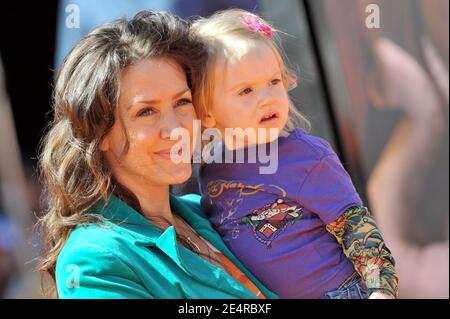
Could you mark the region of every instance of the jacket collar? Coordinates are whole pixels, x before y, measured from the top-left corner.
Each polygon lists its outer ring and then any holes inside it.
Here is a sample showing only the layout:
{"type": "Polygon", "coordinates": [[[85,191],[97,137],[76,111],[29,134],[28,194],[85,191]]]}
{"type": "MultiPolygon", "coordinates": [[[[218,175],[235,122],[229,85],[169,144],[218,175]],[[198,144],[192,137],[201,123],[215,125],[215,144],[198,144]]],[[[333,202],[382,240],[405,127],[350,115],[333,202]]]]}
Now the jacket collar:
{"type": "Polygon", "coordinates": [[[136,244],[147,245],[151,246],[156,244],[157,240],[164,233],[141,214],[115,196],[110,194],[107,204],[102,200],[93,208],[94,212],[101,214],[104,218],[106,220],[112,223],[121,230],[126,232],[136,239],[136,244]]]}
{"type": "MultiPolygon", "coordinates": [[[[153,246],[171,239],[176,240],[170,234],[175,232],[173,225],[169,227],[164,231],[162,231],[140,213],[129,206],[114,195],[110,195],[107,205],[102,200],[94,207],[92,212],[99,213],[107,220],[130,233],[136,240],[136,244],[147,246],[153,246]]],[[[205,236],[207,240],[212,239],[216,245],[217,237],[211,239],[211,226],[205,216],[200,216],[201,212],[194,211],[193,205],[189,205],[189,201],[184,200],[170,194],[170,205],[172,210],[190,224],[201,236],[205,236]]],[[[215,247],[220,250],[223,247],[215,247]]]]}

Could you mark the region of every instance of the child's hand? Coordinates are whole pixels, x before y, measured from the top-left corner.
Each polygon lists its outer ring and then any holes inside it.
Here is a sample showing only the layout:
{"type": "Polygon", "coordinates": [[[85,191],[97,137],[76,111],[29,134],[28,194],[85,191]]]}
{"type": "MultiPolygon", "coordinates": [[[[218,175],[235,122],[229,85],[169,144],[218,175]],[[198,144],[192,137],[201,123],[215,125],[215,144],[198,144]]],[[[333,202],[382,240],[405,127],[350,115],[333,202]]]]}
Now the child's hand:
{"type": "Polygon", "coordinates": [[[369,299],[395,299],[394,296],[393,296],[389,294],[378,291],[374,291],[370,296],[369,299]]]}

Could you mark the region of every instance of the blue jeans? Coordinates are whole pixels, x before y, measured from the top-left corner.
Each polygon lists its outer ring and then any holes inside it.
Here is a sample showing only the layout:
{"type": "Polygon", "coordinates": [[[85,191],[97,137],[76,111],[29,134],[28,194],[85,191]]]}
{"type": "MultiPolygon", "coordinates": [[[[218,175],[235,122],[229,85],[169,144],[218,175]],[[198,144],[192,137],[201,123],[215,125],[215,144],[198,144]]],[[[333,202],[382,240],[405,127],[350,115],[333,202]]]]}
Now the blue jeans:
{"type": "Polygon", "coordinates": [[[369,292],[366,286],[362,281],[358,273],[355,273],[345,280],[345,282],[339,286],[336,290],[330,291],[324,294],[320,299],[369,299],[369,292]]]}

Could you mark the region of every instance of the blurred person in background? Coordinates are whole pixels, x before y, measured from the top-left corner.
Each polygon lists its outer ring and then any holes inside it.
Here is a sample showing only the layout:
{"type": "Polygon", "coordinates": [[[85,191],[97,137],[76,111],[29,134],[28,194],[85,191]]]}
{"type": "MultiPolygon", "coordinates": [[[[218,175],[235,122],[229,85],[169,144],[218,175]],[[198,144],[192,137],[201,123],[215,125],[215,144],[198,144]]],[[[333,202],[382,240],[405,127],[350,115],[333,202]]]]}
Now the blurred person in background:
{"type": "Polygon", "coordinates": [[[4,296],[8,286],[14,278],[15,272],[15,260],[14,255],[16,247],[16,242],[18,239],[16,226],[15,228],[13,224],[7,217],[0,213],[0,298],[4,296]]]}
{"type": "Polygon", "coordinates": [[[396,259],[399,278],[399,298],[449,298],[448,227],[449,204],[448,199],[448,121],[449,2],[445,0],[425,1],[345,0],[341,1],[324,0],[321,19],[329,23],[331,36],[326,39],[334,39],[338,54],[331,62],[336,68],[326,74],[333,92],[333,101],[339,125],[339,132],[350,160],[360,166],[370,206],[387,243],[396,259]],[[379,26],[369,27],[367,23],[369,16],[376,17],[378,13],[379,26]],[[341,78],[335,77],[338,67],[341,71],[341,78]]]}
{"type": "Polygon", "coordinates": [[[424,59],[422,64],[410,53],[388,38],[380,37],[373,42],[377,73],[372,75],[369,82],[369,93],[375,106],[381,109],[397,109],[401,111],[401,118],[375,166],[367,184],[367,192],[380,226],[384,231],[386,239],[397,259],[397,267],[402,284],[400,288],[404,298],[449,298],[449,263],[448,212],[442,212],[447,214],[447,223],[443,223],[440,233],[447,234],[447,239],[422,244],[415,242],[406,236],[404,226],[408,223],[410,212],[415,202],[423,196],[425,181],[442,150],[440,146],[448,136],[449,87],[448,54],[448,1],[421,1],[425,29],[417,33],[420,56],[424,59]]]}

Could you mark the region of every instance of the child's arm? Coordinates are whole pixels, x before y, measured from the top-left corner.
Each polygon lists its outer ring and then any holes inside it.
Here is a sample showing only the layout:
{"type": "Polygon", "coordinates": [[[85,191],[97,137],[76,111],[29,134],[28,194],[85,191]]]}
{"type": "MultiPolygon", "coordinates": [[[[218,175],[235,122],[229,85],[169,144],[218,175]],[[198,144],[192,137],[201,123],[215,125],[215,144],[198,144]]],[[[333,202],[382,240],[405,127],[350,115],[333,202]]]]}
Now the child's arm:
{"type": "Polygon", "coordinates": [[[364,206],[348,208],[343,215],[327,225],[326,229],[333,235],[342,246],[345,254],[353,264],[356,270],[361,276],[369,289],[370,295],[379,293],[388,294],[396,298],[398,297],[398,279],[394,269],[395,263],[390,251],[386,246],[373,218],[364,206]]]}

